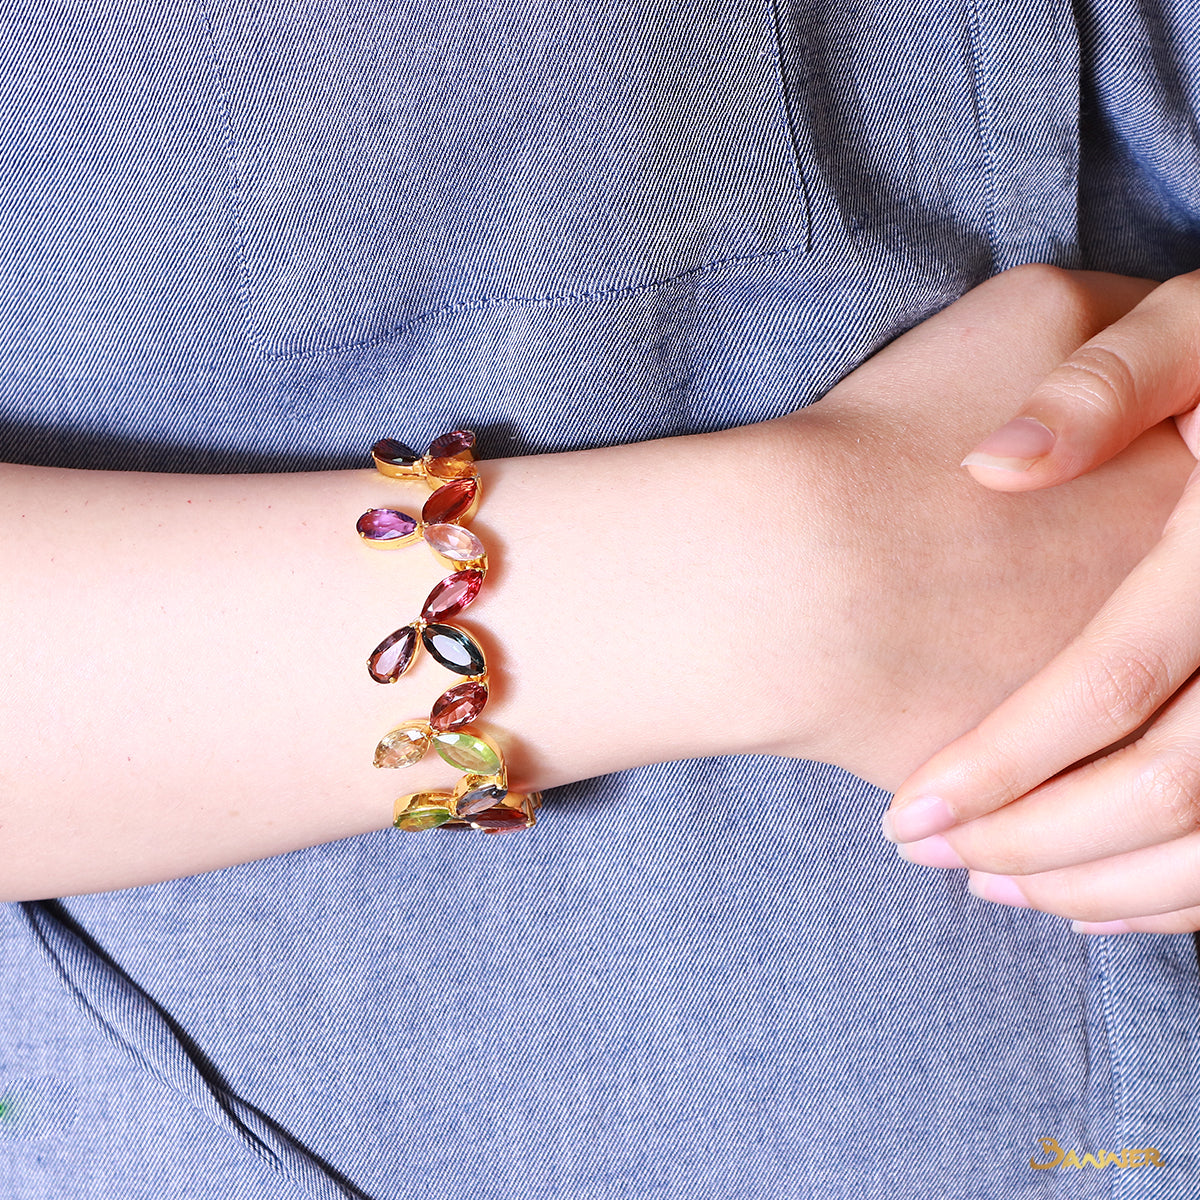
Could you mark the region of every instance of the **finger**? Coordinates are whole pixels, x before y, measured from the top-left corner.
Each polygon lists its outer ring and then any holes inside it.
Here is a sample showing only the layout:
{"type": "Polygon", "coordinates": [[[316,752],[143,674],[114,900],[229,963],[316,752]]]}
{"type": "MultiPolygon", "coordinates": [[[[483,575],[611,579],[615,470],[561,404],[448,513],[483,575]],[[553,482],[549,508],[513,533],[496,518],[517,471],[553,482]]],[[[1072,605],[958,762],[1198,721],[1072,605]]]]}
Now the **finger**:
{"type": "Polygon", "coordinates": [[[1193,835],[1161,845],[1141,849],[1100,861],[1032,875],[1009,876],[970,871],[969,889],[981,899],[1018,906],[1026,906],[1074,920],[1097,922],[1162,917],[1196,907],[1200,894],[1200,835],[1193,835]]]}
{"type": "Polygon", "coordinates": [[[1142,726],[1192,676],[1200,662],[1200,555],[1193,550],[1200,537],[1200,470],[1193,472],[1161,540],[1132,572],[1078,638],[974,728],[932,757],[898,788],[884,820],[884,835],[896,841],[914,841],[996,810],[1073,765],[1118,742],[1142,726]]]}
{"type": "Polygon", "coordinates": [[[1114,456],[1145,430],[1170,417],[1188,413],[1200,400],[1200,274],[1199,270],[1167,280],[1138,303],[1134,309],[1090,339],[1044,379],[1012,421],[986,438],[962,461],[978,481],[997,490],[1014,491],[1047,487],[1076,477],[1114,456]]]}
{"type": "Polygon", "coordinates": [[[1119,920],[1102,922],[1073,921],[1072,928],[1081,934],[1120,934],[1136,932],[1166,934],[1193,932],[1200,930],[1200,907],[1193,907],[1147,917],[1134,917],[1119,920]]]}
{"type": "Polygon", "coordinates": [[[1069,770],[1004,807],[940,834],[899,846],[899,852],[906,860],[934,867],[963,866],[993,874],[1028,875],[1104,859],[1141,848],[1161,844],[1200,830],[1200,676],[1195,676],[1165,706],[1144,737],[1114,753],[1069,770]]]}

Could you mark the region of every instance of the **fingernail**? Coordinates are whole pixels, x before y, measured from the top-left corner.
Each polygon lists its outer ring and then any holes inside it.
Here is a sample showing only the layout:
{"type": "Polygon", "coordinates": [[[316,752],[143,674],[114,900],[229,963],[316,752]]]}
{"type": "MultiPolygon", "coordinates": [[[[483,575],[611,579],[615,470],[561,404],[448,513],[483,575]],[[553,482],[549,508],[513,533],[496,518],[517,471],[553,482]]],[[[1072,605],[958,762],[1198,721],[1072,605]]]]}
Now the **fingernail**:
{"type": "Polygon", "coordinates": [[[1041,422],[1029,417],[1021,417],[1013,420],[987,437],[962,461],[961,466],[982,466],[1012,472],[1024,471],[1051,451],[1055,442],[1055,434],[1041,422]]]}
{"type": "Polygon", "coordinates": [[[882,834],[889,840],[895,842],[912,842],[943,831],[958,823],[957,817],[946,803],[938,797],[921,797],[906,805],[886,812],[881,819],[882,834]]]}
{"type": "Polygon", "coordinates": [[[942,868],[961,868],[967,866],[958,854],[943,837],[936,835],[915,841],[903,843],[896,848],[899,856],[911,862],[931,867],[942,868]]]}
{"type": "Polygon", "coordinates": [[[979,898],[996,903],[1022,907],[1030,907],[1029,901],[1025,897],[1011,877],[972,871],[968,879],[968,889],[979,898]]]}
{"type": "Polygon", "coordinates": [[[1072,929],[1077,932],[1088,934],[1115,934],[1132,932],[1132,928],[1126,921],[1120,920],[1100,922],[1072,921],[1072,929]]]}

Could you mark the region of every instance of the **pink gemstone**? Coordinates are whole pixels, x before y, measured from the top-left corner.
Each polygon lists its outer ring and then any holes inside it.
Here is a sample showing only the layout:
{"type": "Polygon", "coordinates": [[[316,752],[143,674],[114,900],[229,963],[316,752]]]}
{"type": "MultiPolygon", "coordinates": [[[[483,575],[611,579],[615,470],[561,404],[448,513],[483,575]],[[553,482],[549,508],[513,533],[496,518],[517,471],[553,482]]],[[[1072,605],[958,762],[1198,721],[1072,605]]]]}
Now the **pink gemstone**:
{"type": "Polygon", "coordinates": [[[444,485],[436,490],[425,502],[422,513],[422,521],[427,524],[449,523],[456,522],[469,511],[475,501],[478,487],[476,478],[464,478],[444,485]]]}
{"type": "Polygon", "coordinates": [[[480,570],[468,569],[453,573],[442,580],[432,589],[421,611],[422,618],[428,621],[436,622],[457,614],[467,607],[478,595],[484,576],[480,570]]]}
{"type": "Polygon", "coordinates": [[[475,436],[473,432],[468,430],[457,430],[439,436],[430,445],[426,453],[431,457],[450,457],[465,451],[472,451],[475,444],[475,436]]]}
{"type": "Polygon", "coordinates": [[[433,705],[429,723],[432,728],[442,732],[454,730],[476,719],[486,704],[489,691],[484,683],[468,682],[451,688],[441,695],[433,705]]]}
{"type": "Polygon", "coordinates": [[[362,515],[357,521],[357,530],[363,538],[369,541],[391,541],[407,538],[414,534],[418,525],[417,519],[398,510],[381,508],[370,510],[362,515]]]}
{"type": "Polygon", "coordinates": [[[470,531],[456,524],[440,523],[424,526],[424,536],[429,545],[438,553],[456,562],[468,562],[484,557],[485,551],[481,541],[470,531]]]}
{"type": "Polygon", "coordinates": [[[414,625],[408,625],[389,635],[373,652],[367,662],[370,675],[377,683],[394,683],[408,668],[411,664],[417,644],[417,634],[414,625]]]}

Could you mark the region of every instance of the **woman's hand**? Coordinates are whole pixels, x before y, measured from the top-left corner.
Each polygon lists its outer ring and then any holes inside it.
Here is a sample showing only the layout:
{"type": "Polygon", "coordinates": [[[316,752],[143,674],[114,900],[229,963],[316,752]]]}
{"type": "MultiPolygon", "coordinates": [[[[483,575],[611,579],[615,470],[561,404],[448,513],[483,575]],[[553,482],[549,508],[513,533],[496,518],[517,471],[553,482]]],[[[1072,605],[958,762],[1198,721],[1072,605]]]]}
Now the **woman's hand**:
{"type": "MultiPolygon", "coordinates": [[[[1195,469],[1157,544],[1068,648],[970,731],[934,756],[900,786],[884,824],[906,858],[932,866],[968,866],[976,895],[1075,918],[1080,932],[1180,932],[1200,929],[1200,651],[1200,472],[1195,469]]],[[[983,441],[964,461],[976,479],[994,491],[1013,492],[1047,488],[1093,471],[1150,427],[1172,416],[1192,455],[1199,456],[1196,403],[1200,396],[1200,271],[1152,287],[1132,311],[1090,339],[1038,385],[1015,418],[983,441]]]]}

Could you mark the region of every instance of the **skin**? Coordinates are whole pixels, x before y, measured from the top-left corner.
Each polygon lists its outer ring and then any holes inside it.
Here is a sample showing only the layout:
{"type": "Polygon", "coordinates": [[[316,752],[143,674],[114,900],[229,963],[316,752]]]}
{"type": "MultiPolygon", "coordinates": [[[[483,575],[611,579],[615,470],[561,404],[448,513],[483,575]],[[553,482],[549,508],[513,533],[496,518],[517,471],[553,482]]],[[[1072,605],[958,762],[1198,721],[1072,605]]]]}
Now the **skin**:
{"type": "MultiPolygon", "coordinates": [[[[971,888],[985,898],[1030,906],[1074,919],[1081,933],[1182,932],[1200,930],[1200,623],[1195,618],[1200,571],[1200,472],[1193,471],[1161,537],[1079,636],[1037,675],[969,731],[935,755],[903,783],[893,801],[892,825],[905,857],[931,866],[971,868],[971,888]]],[[[1172,417],[1193,456],[1199,455],[1200,271],[1157,284],[1143,280],[1140,303],[1110,324],[1056,367],[1014,411],[1013,423],[989,436],[966,461],[974,480],[997,493],[1029,493],[1030,500],[1080,477],[1094,476],[1143,430],[1172,417]]]]}
{"type": "MultiPolygon", "coordinates": [[[[514,787],[542,789],[648,763],[734,752],[829,760],[889,789],[938,748],[972,727],[1073,638],[1157,539],[1194,461],[1170,422],[1148,431],[1108,464],[1061,488],[1017,498],[978,487],[956,464],[1068,354],[1137,304],[1138,283],[1029,267],[995,278],[880,352],[812,408],[741,429],[479,464],[484,496],[471,525],[493,560],[481,597],[460,620],[487,648],[495,690],[480,724],[504,735],[514,787]]],[[[389,826],[396,795],[452,785],[460,774],[431,756],[401,772],[373,768],[374,743],[397,722],[422,715],[449,681],[428,657],[394,685],[375,685],[364,668],[369,650],[411,617],[444,571],[421,545],[383,552],[360,543],[353,525],[364,510],[404,498],[411,510],[428,493],[368,470],[286,475],[181,476],[9,466],[0,470],[0,571],[9,583],[0,648],[6,667],[0,742],[0,899],[30,899],[127,887],[207,871],[389,826]]]]}

